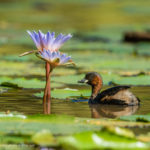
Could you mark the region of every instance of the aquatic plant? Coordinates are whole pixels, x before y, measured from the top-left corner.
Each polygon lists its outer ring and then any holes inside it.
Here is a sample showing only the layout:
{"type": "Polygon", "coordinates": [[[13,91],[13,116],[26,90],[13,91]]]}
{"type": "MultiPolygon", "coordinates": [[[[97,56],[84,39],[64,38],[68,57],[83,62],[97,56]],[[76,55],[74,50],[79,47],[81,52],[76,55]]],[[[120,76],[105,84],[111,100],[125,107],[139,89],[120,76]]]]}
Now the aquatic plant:
{"type": "Polygon", "coordinates": [[[55,52],[57,51],[50,52],[52,51],[47,51],[45,48],[43,51],[38,53],[39,54],[38,57],[40,57],[46,61],[50,64],[51,68],[55,68],[56,66],[65,65],[70,59],[71,61],[71,56],[67,56],[67,54],[61,54],[59,51],[55,52]]]}
{"type": "Polygon", "coordinates": [[[68,54],[61,53],[59,52],[59,48],[68,40],[73,36],[70,34],[66,35],[60,34],[55,38],[55,32],[49,33],[51,32],[47,32],[46,34],[43,33],[39,30],[37,34],[34,30],[33,32],[27,31],[30,36],[35,44],[37,48],[37,50],[33,50],[28,52],[26,52],[20,55],[21,56],[27,55],[33,53],[40,58],[46,62],[45,68],[46,70],[46,85],[45,87],[43,100],[44,112],[46,114],[50,114],[50,108],[51,100],[50,102],[51,95],[50,91],[51,91],[50,83],[50,79],[51,73],[54,68],[58,66],[72,64],[74,64],[71,59],[71,56],[66,55],[68,54]]]}
{"type": "Polygon", "coordinates": [[[46,50],[53,51],[58,51],[61,46],[68,40],[73,36],[71,34],[65,35],[61,34],[63,33],[59,34],[55,39],[55,32],[49,33],[51,32],[47,32],[47,34],[42,33],[39,29],[39,31],[37,34],[34,30],[33,32],[27,31],[30,36],[34,42],[36,46],[39,51],[43,50],[45,48],[46,50]]]}

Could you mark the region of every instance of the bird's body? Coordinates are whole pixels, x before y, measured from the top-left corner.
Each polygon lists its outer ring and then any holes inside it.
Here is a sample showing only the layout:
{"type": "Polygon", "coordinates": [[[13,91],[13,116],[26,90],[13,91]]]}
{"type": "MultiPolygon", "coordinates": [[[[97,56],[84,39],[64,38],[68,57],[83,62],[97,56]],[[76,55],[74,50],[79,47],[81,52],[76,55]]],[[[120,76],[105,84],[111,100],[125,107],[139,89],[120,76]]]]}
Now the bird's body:
{"type": "Polygon", "coordinates": [[[139,103],[139,99],[131,92],[129,90],[130,87],[128,86],[117,86],[115,87],[109,88],[105,90],[100,93],[98,93],[98,95],[93,99],[95,100],[90,99],[89,102],[89,103],[94,104],[92,103],[96,104],[94,103],[110,104],[125,105],[138,105],[139,103]]]}
{"type": "Polygon", "coordinates": [[[97,73],[93,72],[87,73],[84,79],[79,82],[82,83],[86,83],[92,86],[92,93],[90,98],[89,101],[90,104],[108,104],[125,105],[138,105],[140,101],[133,93],[129,91],[130,86],[116,86],[105,90],[100,93],[99,92],[102,87],[102,80],[101,76],[97,73]]]}

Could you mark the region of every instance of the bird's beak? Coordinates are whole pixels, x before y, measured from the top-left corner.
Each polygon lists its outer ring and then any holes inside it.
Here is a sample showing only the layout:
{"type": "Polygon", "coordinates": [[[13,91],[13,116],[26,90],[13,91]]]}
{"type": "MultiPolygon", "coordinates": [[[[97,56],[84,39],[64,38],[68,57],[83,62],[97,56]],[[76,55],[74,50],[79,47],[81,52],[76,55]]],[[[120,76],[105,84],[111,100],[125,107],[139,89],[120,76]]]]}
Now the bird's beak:
{"type": "Polygon", "coordinates": [[[81,79],[83,80],[79,80],[78,83],[87,83],[89,81],[86,79],[81,79]]]}

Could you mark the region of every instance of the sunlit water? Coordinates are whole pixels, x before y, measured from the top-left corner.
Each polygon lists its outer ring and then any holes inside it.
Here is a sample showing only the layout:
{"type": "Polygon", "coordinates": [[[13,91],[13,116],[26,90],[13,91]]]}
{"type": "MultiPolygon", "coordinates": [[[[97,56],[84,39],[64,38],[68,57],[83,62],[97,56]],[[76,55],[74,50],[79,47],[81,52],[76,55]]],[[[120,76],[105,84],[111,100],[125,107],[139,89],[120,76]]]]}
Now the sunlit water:
{"type": "MultiPolygon", "coordinates": [[[[127,115],[138,114],[146,114],[150,113],[150,87],[144,87],[140,86],[142,87],[132,87],[132,91],[135,95],[141,99],[141,104],[138,108],[138,106],[131,107],[130,105],[129,107],[114,105],[88,105],[88,103],[86,100],[84,101],[64,100],[52,99],[52,113],[55,114],[63,114],[70,115],[78,117],[84,117],[101,118],[105,117],[109,118],[113,118],[127,115]]],[[[9,110],[12,111],[17,111],[26,114],[32,114],[43,113],[42,101],[43,100],[34,96],[33,97],[33,93],[39,92],[39,90],[19,89],[20,90],[12,89],[7,92],[0,95],[0,112],[9,110]]]]}

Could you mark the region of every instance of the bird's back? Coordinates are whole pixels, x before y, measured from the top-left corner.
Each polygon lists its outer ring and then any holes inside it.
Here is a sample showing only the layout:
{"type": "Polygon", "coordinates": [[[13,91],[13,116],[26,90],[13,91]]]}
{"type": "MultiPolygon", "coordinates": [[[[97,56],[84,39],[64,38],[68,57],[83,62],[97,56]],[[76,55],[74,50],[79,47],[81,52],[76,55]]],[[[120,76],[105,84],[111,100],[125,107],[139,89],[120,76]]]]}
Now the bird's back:
{"type": "Polygon", "coordinates": [[[117,87],[113,87],[105,90],[98,94],[96,98],[94,100],[90,100],[90,102],[95,103],[110,104],[125,105],[138,105],[139,103],[139,99],[131,92],[129,90],[130,87],[128,86],[115,86],[117,87]]]}

